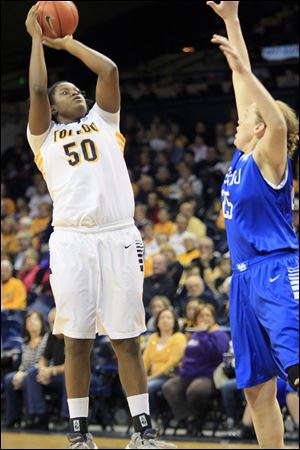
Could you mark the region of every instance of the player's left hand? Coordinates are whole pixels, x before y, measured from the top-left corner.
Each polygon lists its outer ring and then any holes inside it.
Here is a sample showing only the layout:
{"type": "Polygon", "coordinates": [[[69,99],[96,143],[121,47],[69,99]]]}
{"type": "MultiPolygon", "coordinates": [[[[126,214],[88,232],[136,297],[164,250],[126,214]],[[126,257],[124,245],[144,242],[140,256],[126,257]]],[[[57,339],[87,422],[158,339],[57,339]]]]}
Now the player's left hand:
{"type": "Polygon", "coordinates": [[[59,50],[66,50],[67,45],[73,38],[73,36],[69,35],[67,35],[62,38],[51,38],[44,36],[42,36],[42,41],[43,45],[44,45],[51,48],[59,50]]]}
{"type": "Polygon", "coordinates": [[[247,67],[243,64],[241,59],[237,52],[228,39],[222,36],[214,34],[211,40],[214,44],[219,44],[219,47],[225,56],[230,67],[233,72],[239,73],[241,74],[247,71],[247,67]]]}

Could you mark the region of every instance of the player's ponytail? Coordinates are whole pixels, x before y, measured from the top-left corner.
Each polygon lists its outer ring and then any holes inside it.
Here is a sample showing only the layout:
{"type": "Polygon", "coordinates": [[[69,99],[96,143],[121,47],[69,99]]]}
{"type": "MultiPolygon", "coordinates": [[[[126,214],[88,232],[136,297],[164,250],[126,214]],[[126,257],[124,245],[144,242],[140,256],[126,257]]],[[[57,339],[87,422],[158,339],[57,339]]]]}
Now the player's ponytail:
{"type": "MultiPolygon", "coordinates": [[[[287,147],[288,155],[292,158],[295,152],[298,148],[299,134],[299,122],[295,112],[292,108],[282,101],[276,100],[276,103],[280,109],[283,115],[286,122],[287,128],[287,147]]],[[[257,116],[259,121],[264,122],[259,112],[257,110],[257,116]]]]}
{"type": "Polygon", "coordinates": [[[288,153],[291,158],[294,154],[298,147],[299,137],[299,123],[298,119],[294,110],[285,103],[281,101],[277,100],[276,103],[279,107],[285,119],[287,126],[287,141],[288,153]]]}

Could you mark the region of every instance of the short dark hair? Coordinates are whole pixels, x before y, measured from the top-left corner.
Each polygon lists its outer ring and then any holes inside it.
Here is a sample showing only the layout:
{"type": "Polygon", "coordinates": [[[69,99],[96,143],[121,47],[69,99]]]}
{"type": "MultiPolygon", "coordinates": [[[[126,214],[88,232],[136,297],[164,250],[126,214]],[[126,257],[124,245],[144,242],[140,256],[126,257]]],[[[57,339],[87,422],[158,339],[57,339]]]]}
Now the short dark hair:
{"type": "Polygon", "coordinates": [[[21,335],[23,338],[24,343],[26,343],[30,342],[30,335],[27,329],[26,330],[26,325],[27,319],[33,315],[33,314],[37,314],[41,322],[41,331],[40,336],[44,336],[47,331],[46,324],[43,316],[39,311],[35,310],[31,310],[27,312],[24,319],[23,328],[21,334],[21,335]]]}
{"type": "Polygon", "coordinates": [[[198,318],[198,317],[205,308],[209,310],[211,313],[213,317],[215,323],[217,323],[217,315],[215,307],[212,304],[208,303],[202,303],[204,304],[199,304],[195,312],[193,320],[195,326],[198,318]]]}
{"type": "Polygon", "coordinates": [[[160,337],[161,335],[161,333],[159,328],[158,327],[159,320],[162,313],[166,311],[168,311],[172,314],[174,321],[174,325],[172,334],[174,334],[179,331],[180,328],[179,325],[178,317],[175,311],[171,308],[165,308],[159,312],[156,318],[155,323],[155,327],[157,332],[160,337]]]}

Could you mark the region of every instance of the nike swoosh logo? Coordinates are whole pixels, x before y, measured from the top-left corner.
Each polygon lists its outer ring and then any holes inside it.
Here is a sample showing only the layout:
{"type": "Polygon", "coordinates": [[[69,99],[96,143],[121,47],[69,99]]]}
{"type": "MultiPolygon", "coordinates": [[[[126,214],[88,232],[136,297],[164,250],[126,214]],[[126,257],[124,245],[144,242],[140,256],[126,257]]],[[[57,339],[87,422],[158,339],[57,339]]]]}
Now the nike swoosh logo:
{"type": "Polygon", "coordinates": [[[133,245],[131,244],[127,246],[125,246],[125,249],[129,248],[129,247],[133,245]]]}
{"type": "Polygon", "coordinates": [[[270,278],[270,281],[271,283],[278,279],[280,276],[279,274],[278,276],[277,276],[274,278],[270,278]]]}
{"type": "Polygon", "coordinates": [[[51,22],[52,18],[50,15],[47,15],[46,17],[46,21],[49,29],[57,38],[57,33],[55,31],[51,22]]]}

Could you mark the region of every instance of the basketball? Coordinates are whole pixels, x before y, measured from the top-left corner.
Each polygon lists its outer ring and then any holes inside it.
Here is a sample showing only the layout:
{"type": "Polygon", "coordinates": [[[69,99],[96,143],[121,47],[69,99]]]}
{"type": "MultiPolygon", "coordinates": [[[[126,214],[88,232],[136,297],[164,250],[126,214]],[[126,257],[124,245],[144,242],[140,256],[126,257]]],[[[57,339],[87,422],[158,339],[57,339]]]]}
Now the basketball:
{"type": "Polygon", "coordinates": [[[38,14],[38,20],[41,27],[44,35],[50,38],[61,38],[67,35],[72,35],[75,31],[78,25],[79,20],[79,16],[77,8],[72,1],[39,1],[38,3],[40,7],[38,14]]]}

